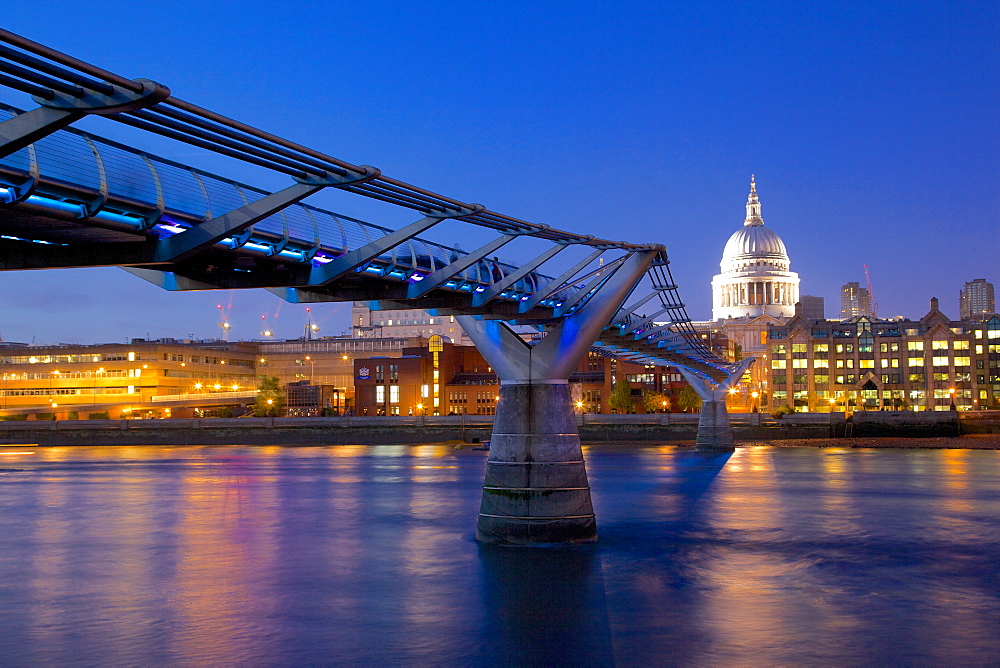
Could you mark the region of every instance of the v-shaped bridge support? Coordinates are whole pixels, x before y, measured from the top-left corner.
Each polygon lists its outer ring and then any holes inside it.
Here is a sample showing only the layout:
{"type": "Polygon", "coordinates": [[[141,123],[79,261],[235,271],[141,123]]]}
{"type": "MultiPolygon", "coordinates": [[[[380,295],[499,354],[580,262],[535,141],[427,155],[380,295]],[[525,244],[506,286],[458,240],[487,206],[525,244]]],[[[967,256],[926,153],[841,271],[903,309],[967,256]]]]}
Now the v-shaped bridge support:
{"type": "Polygon", "coordinates": [[[712,383],[689,369],[680,366],[676,367],[702,399],[702,404],[696,440],[696,448],[700,450],[713,450],[734,451],[735,447],[732,429],[726,406],[726,401],[729,391],[739,380],[756,358],[750,357],[741,361],[725,380],[717,384],[712,383]]]}
{"type": "Polygon", "coordinates": [[[536,345],[529,345],[500,320],[479,320],[472,316],[458,316],[460,324],[502,380],[477,528],[477,540],[489,543],[537,545],[594,541],[597,537],[596,522],[568,382],[568,378],[649,267],[658,251],[637,251],[616,267],[609,268],[602,284],[579,309],[553,325],[536,345]]]}

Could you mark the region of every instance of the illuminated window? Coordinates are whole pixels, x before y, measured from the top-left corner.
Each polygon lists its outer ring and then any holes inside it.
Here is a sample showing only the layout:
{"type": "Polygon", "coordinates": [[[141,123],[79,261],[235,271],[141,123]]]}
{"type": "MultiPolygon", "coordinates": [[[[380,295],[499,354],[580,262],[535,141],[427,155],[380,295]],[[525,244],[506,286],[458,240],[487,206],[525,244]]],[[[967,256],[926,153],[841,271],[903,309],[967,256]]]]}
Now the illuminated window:
{"type": "Polygon", "coordinates": [[[874,368],[874,359],[861,359],[859,363],[860,368],[865,368],[869,369],[874,368]]]}
{"type": "Polygon", "coordinates": [[[924,346],[923,341],[911,341],[907,343],[907,349],[910,351],[924,351],[924,346]]]}
{"type": "Polygon", "coordinates": [[[949,360],[948,356],[933,356],[932,359],[932,365],[936,367],[943,366],[948,366],[949,360]]]}
{"type": "Polygon", "coordinates": [[[953,343],[953,350],[970,350],[970,342],[966,340],[955,340],[953,343]]]}
{"type": "Polygon", "coordinates": [[[956,356],[954,359],[954,363],[956,367],[963,366],[970,366],[971,362],[970,357],[966,356],[956,356]]]}
{"type": "Polygon", "coordinates": [[[813,348],[814,352],[818,352],[827,353],[829,352],[829,344],[823,343],[819,344],[814,344],[813,348]]]}
{"type": "Polygon", "coordinates": [[[376,397],[375,399],[377,404],[381,404],[385,403],[385,387],[380,385],[375,387],[376,391],[376,397]]]}
{"type": "Polygon", "coordinates": [[[389,401],[391,404],[395,404],[399,403],[400,392],[399,389],[400,389],[398,385],[391,385],[389,388],[389,401]]]}
{"type": "Polygon", "coordinates": [[[948,340],[932,340],[932,350],[948,350],[948,340]]]}
{"type": "Polygon", "coordinates": [[[914,367],[919,365],[920,367],[924,366],[924,357],[908,357],[908,366],[914,367]]]}
{"type": "Polygon", "coordinates": [[[814,362],[814,368],[829,368],[829,361],[824,359],[815,359],[814,362]]]}
{"type": "Polygon", "coordinates": [[[787,369],[787,364],[786,360],[773,359],[771,365],[771,369],[787,369]]]}
{"type": "Polygon", "coordinates": [[[808,364],[808,360],[804,359],[792,359],[792,368],[807,368],[808,364]]]}

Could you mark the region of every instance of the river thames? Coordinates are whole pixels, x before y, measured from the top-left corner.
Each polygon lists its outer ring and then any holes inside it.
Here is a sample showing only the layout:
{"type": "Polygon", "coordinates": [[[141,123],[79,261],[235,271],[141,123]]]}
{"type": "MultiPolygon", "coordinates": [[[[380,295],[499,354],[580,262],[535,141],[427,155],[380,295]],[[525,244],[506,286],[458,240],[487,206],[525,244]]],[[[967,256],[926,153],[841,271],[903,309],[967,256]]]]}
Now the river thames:
{"type": "Polygon", "coordinates": [[[601,540],[593,547],[553,550],[480,546],[473,538],[487,452],[431,446],[0,448],[0,661],[5,665],[101,664],[588,665],[996,664],[1000,659],[1000,452],[991,450],[912,450],[754,447],[710,456],[675,446],[585,448],[601,540]]]}

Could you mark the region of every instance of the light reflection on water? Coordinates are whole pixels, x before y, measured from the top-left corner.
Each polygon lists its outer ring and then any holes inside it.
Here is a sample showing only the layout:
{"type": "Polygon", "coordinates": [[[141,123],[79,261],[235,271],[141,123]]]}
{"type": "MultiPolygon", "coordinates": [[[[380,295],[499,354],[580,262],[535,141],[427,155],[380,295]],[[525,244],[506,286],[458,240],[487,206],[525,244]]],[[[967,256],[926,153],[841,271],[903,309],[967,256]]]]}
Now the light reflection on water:
{"type": "Polygon", "coordinates": [[[522,665],[988,663],[1000,662],[1000,539],[1000,453],[993,451],[744,448],[730,455],[705,455],[674,447],[588,449],[587,460],[602,539],[596,547],[555,551],[480,546],[472,540],[486,453],[429,445],[226,448],[191,447],[47,448],[0,461],[0,657],[5,665],[67,663],[161,664],[165,663],[522,665]]]}

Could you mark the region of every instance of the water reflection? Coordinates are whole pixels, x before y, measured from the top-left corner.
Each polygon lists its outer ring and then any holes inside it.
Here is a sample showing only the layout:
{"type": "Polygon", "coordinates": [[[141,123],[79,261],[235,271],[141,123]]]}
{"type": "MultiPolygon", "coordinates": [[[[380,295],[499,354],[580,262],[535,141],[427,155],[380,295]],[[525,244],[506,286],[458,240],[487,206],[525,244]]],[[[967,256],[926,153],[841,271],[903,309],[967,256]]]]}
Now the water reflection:
{"type": "Polygon", "coordinates": [[[614,665],[613,641],[607,606],[604,577],[596,550],[592,547],[564,549],[531,549],[481,545],[479,549],[483,571],[482,587],[483,609],[488,615],[489,623],[483,641],[483,657],[488,665],[543,666],[559,665],[588,666],[614,665]]]}
{"type": "Polygon", "coordinates": [[[472,540],[486,454],[432,445],[287,448],[50,448],[0,462],[0,569],[0,654],[6,664],[153,663],[530,665],[880,663],[995,663],[1000,656],[1000,598],[996,562],[1000,508],[1000,459],[997,452],[747,448],[717,456],[674,447],[587,449],[601,541],[591,548],[550,551],[479,546],[472,540]]]}

